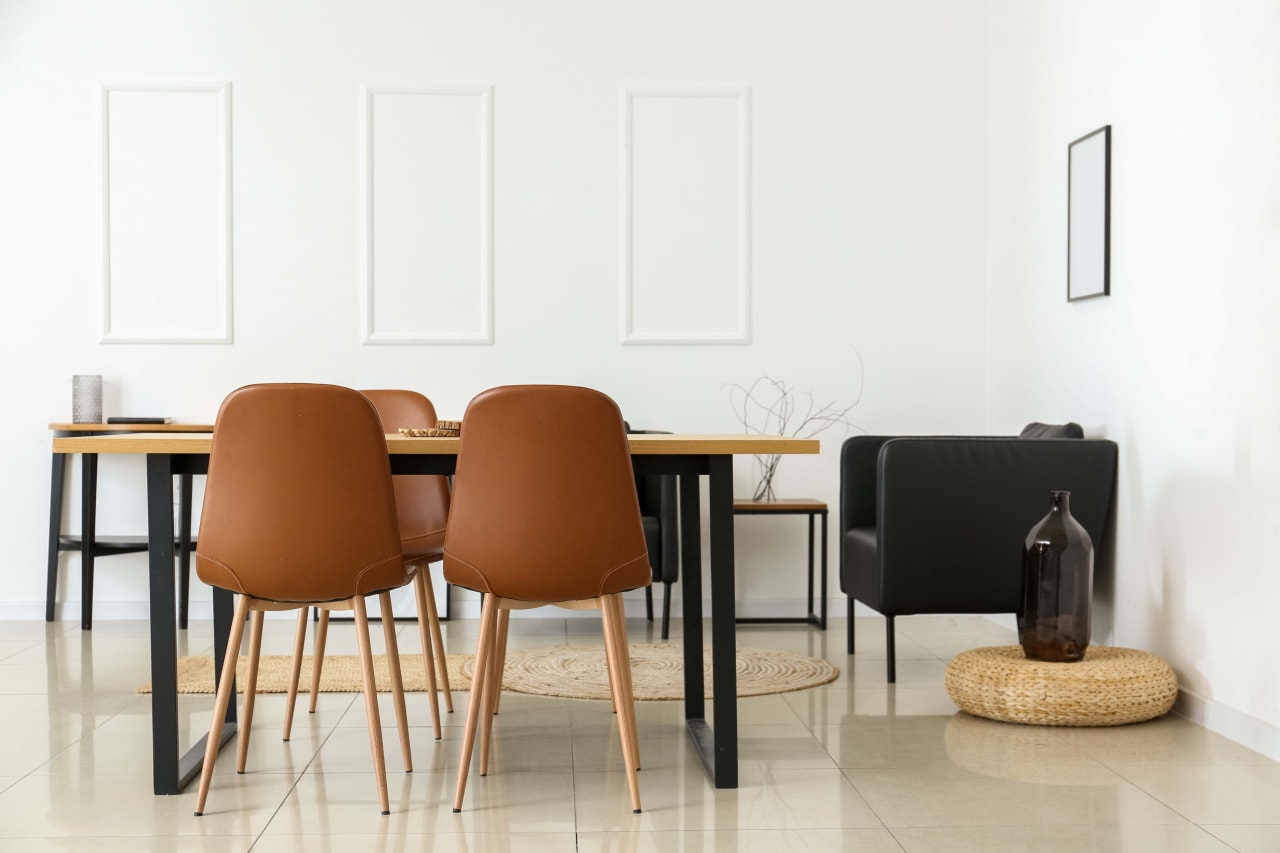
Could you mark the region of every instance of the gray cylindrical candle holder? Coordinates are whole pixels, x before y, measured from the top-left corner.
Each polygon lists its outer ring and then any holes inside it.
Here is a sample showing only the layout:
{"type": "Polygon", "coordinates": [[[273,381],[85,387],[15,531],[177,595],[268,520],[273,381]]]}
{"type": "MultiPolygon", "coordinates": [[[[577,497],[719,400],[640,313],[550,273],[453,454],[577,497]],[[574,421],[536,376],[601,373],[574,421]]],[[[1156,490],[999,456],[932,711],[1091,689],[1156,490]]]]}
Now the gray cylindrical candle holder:
{"type": "Polygon", "coordinates": [[[72,423],[102,423],[102,375],[73,375],[72,423]]]}

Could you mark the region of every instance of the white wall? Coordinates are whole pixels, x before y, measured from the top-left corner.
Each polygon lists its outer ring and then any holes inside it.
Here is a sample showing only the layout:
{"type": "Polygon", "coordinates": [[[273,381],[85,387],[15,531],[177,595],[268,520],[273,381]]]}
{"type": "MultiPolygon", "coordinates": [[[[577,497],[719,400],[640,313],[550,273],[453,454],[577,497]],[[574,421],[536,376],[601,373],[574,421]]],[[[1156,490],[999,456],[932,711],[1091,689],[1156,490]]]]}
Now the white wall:
{"type": "Polygon", "coordinates": [[[1150,650],[1169,659],[1178,673],[1188,714],[1275,757],[1280,757],[1280,680],[1273,678],[1280,637],[1273,628],[1280,584],[1277,560],[1280,520],[1280,350],[1275,329],[1280,307],[1280,52],[1280,6],[1274,2],[1116,2],[1032,3],[998,0],[991,4],[988,68],[989,424],[993,431],[1015,427],[1030,409],[1101,429],[1121,445],[1114,576],[1099,578],[1106,642],[1150,650]],[[1111,296],[1072,304],[1065,302],[1067,144],[1106,123],[1113,126],[1111,296]]]}
{"type": "MultiPolygon", "coordinates": [[[[43,604],[50,421],[70,419],[70,376],[101,372],[107,384],[106,414],[162,414],[186,421],[209,422],[224,394],[245,382],[291,380],[422,389],[445,417],[459,417],[471,396],[491,385],[528,381],[588,384],[608,392],[637,426],[696,432],[737,432],[724,384],[749,382],[765,371],[825,400],[850,401],[858,394],[855,348],[865,363],[866,386],[852,418],[868,432],[976,432],[984,423],[985,18],[982,6],[947,2],[629,2],[101,3],[4,0],[0,5],[0,279],[4,301],[0,354],[7,407],[0,424],[1,613],[38,619],[43,604]],[[492,345],[364,345],[361,325],[362,173],[360,92],[361,86],[492,87],[492,345]],[[102,338],[102,86],[180,82],[230,83],[232,344],[103,344],[102,338]],[[750,344],[622,346],[622,91],[692,87],[749,89],[750,125],[742,138],[722,112],[668,112],[635,133],[689,133],[707,121],[715,140],[699,157],[749,145],[749,182],[713,182],[705,210],[749,218],[750,344]]],[[[201,249],[190,255],[174,250],[168,220],[156,222],[156,255],[138,257],[137,228],[115,234],[130,261],[111,283],[135,301],[112,305],[159,333],[219,330],[160,303],[217,311],[218,220],[207,212],[219,196],[216,171],[202,172],[180,198],[145,169],[176,153],[161,147],[145,158],[149,135],[123,120],[139,178],[113,171],[112,201],[168,198],[177,213],[207,217],[178,235],[201,249]]],[[[750,519],[738,525],[739,588],[744,610],[796,612],[803,589],[804,524],[750,519]]],[[[477,142],[473,115],[429,101],[384,161],[468,208],[460,239],[474,242],[483,189],[412,158],[423,127],[439,129],[459,159],[477,142]]],[[[706,287],[737,287],[736,221],[684,246],[663,230],[661,197],[635,235],[645,271],[710,264],[706,287]]],[[[139,460],[106,459],[102,468],[99,530],[136,533],[143,524],[143,471],[139,460]]],[[[145,560],[132,555],[100,562],[95,600],[102,617],[143,614],[145,560]]],[[[784,460],[778,491],[836,501],[839,435],[826,434],[822,457],[784,460]]],[[[681,309],[696,305],[707,328],[723,320],[694,279],[675,292],[650,275],[642,320],[677,327],[681,309]]],[[[198,171],[218,158],[216,116],[192,107],[205,129],[158,124],[155,140],[196,133],[191,155],[198,171]]],[[[484,266],[453,244],[436,242],[469,295],[483,292],[484,266]]],[[[665,156],[675,171],[682,150],[654,145],[636,192],[657,191],[665,156]]],[[[439,195],[399,200],[401,215],[445,227],[439,195]]],[[[76,558],[66,555],[60,596],[74,607],[80,595],[76,558]]],[[[414,304],[411,283],[389,277],[384,305],[414,304]]],[[[380,218],[406,253],[428,250],[400,236],[394,208],[380,218]]],[[[466,299],[449,303],[447,324],[470,325],[466,299]]],[[[736,491],[748,494],[753,476],[743,460],[736,491]]],[[[415,317],[410,329],[429,328],[438,317],[415,317]]],[[[833,548],[831,596],[840,601],[833,548]]],[[[448,287],[427,275],[423,287],[448,287]]]]}

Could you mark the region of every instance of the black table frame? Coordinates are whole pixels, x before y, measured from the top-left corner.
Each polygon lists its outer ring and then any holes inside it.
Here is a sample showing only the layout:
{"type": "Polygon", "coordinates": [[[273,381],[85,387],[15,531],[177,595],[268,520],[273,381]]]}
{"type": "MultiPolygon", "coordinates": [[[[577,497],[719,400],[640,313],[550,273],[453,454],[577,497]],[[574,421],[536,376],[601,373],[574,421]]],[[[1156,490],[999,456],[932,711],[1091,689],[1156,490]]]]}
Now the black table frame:
{"type": "MultiPolygon", "coordinates": [[[[77,551],[81,558],[81,629],[91,631],[95,558],[148,551],[147,537],[98,537],[96,527],[98,453],[81,453],[81,536],[61,534],[68,454],[53,452],[52,459],[48,545],[47,586],[45,622],[55,622],[56,601],[61,552],[77,551]]],[[[191,475],[180,475],[179,489],[180,522],[177,540],[180,596],[179,628],[187,629],[190,568],[193,480],[191,475]]],[[[54,430],[54,437],[100,436],[133,432],[138,430],[105,431],[98,430],[54,430]]]]}
{"type": "Polygon", "coordinates": [[[797,617],[737,617],[736,622],[740,624],[808,624],[826,631],[827,621],[828,530],[828,506],[816,503],[811,506],[798,505],[774,508],[734,507],[734,515],[776,516],[781,515],[808,515],[808,615],[797,617]],[[815,613],[815,541],[815,516],[821,516],[821,563],[819,608],[815,613]]]}
{"type": "MultiPolygon", "coordinates": [[[[685,713],[687,732],[715,788],[737,788],[738,776],[732,454],[632,455],[636,474],[677,474],[680,478],[681,565],[684,631],[685,713]],[[704,702],[700,485],[702,475],[709,477],[709,514],[713,695],[735,697],[735,701],[716,702],[709,725],[704,702]]],[[[147,481],[151,648],[153,781],[155,794],[177,794],[201,772],[207,735],[182,754],[178,742],[177,646],[175,619],[173,501],[173,477],[207,474],[209,454],[147,453],[147,481]]],[[[453,474],[456,463],[455,454],[390,454],[393,474],[453,474]]],[[[233,613],[231,592],[213,589],[215,681],[220,675],[233,613]]],[[[236,702],[229,703],[220,748],[236,733],[236,702]]]]}

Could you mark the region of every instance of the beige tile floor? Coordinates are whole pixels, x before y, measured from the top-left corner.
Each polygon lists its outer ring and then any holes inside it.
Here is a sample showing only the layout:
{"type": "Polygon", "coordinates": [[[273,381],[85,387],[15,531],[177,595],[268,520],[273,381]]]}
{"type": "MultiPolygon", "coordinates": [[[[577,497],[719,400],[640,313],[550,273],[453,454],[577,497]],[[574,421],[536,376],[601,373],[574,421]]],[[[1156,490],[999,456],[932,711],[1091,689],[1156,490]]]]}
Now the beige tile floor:
{"type": "MultiPolygon", "coordinates": [[[[285,703],[278,694],[259,697],[247,775],[234,774],[234,749],[222,751],[205,817],[193,818],[194,791],[165,798],[150,794],[149,699],[133,692],[148,676],[147,624],[102,621],[89,633],[73,622],[0,624],[0,851],[392,851],[700,851],[768,853],[838,851],[1280,851],[1280,765],[1176,716],[1119,729],[1069,730],[1004,725],[959,714],[942,687],[946,660],[961,649],[1013,642],[1011,633],[978,617],[915,617],[898,619],[899,683],[885,684],[883,621],[858,619],[858,655],[845,656],[845,624],[837,619],[825,634],[803,626],[741,626],[738,644],[783,648],[827,658],[843,669],[838,681],[813,690],[740,701],[741,787],[714,791],[683,735],[679,703],[640,703],[643,814],[630,812],[613,714],[606,703],[505,694],[489,777],[472,776],[465,811],[455,815],[450,808],[468,694],[457,694],[443,742],[433,741],[424,696],[409,696],[415,773],[404,774],[389,704],[382,703],[392,815],[378,814],[362,700],[355,694],[325,694],[315,715],[300,713],[288,744],[278,737],[285,703]]],[[[516,618],[511,633],[512,646],[601,643],[597,620],[516,618]]],[[[206,730],[213,698],[197,695],[180,700],[184,743],[206,730]]],[[[288,654],[293,621],[271,621],[267,627],[263,653],[288,654]]],[[[472,651],[477,623],[457,620],[444,626],[451,651],[472,651]]],[[[182,635],[182,653],[208,654],[212,647],[211,624],[198,623],[182,635]]],[[[355,653],[353,628],[344,624],[331,630],[330,652],[355,653]]],[[[418,651],[417,627],[405,623],[398,634],[402,651],[418,651]]],[[[651,625],[630,621],[633,641],[656,639],[651,625]]]]}

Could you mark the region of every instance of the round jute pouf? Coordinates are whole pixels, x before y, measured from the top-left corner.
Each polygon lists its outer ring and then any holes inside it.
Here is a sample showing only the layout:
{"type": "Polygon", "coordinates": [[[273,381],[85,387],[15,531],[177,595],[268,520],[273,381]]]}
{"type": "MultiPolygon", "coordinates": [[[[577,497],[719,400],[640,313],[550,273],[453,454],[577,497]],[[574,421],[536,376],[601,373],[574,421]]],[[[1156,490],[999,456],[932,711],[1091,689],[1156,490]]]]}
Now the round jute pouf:
{"type": "Polygon", "coordinates": [[[1052,663],[1028,659],[1020,646],[986,647],[963,652],[949,662],[944,682],[949,696],[963,710],[974,715],[1000,721],[1049,726],[1113,726],[1149,720],[1169,712],[1177,696],[1177,678],[1169,665],[1157,656],[1133,649],[1091,645],[1082,661],[1071,663],[1052,663]]]}

